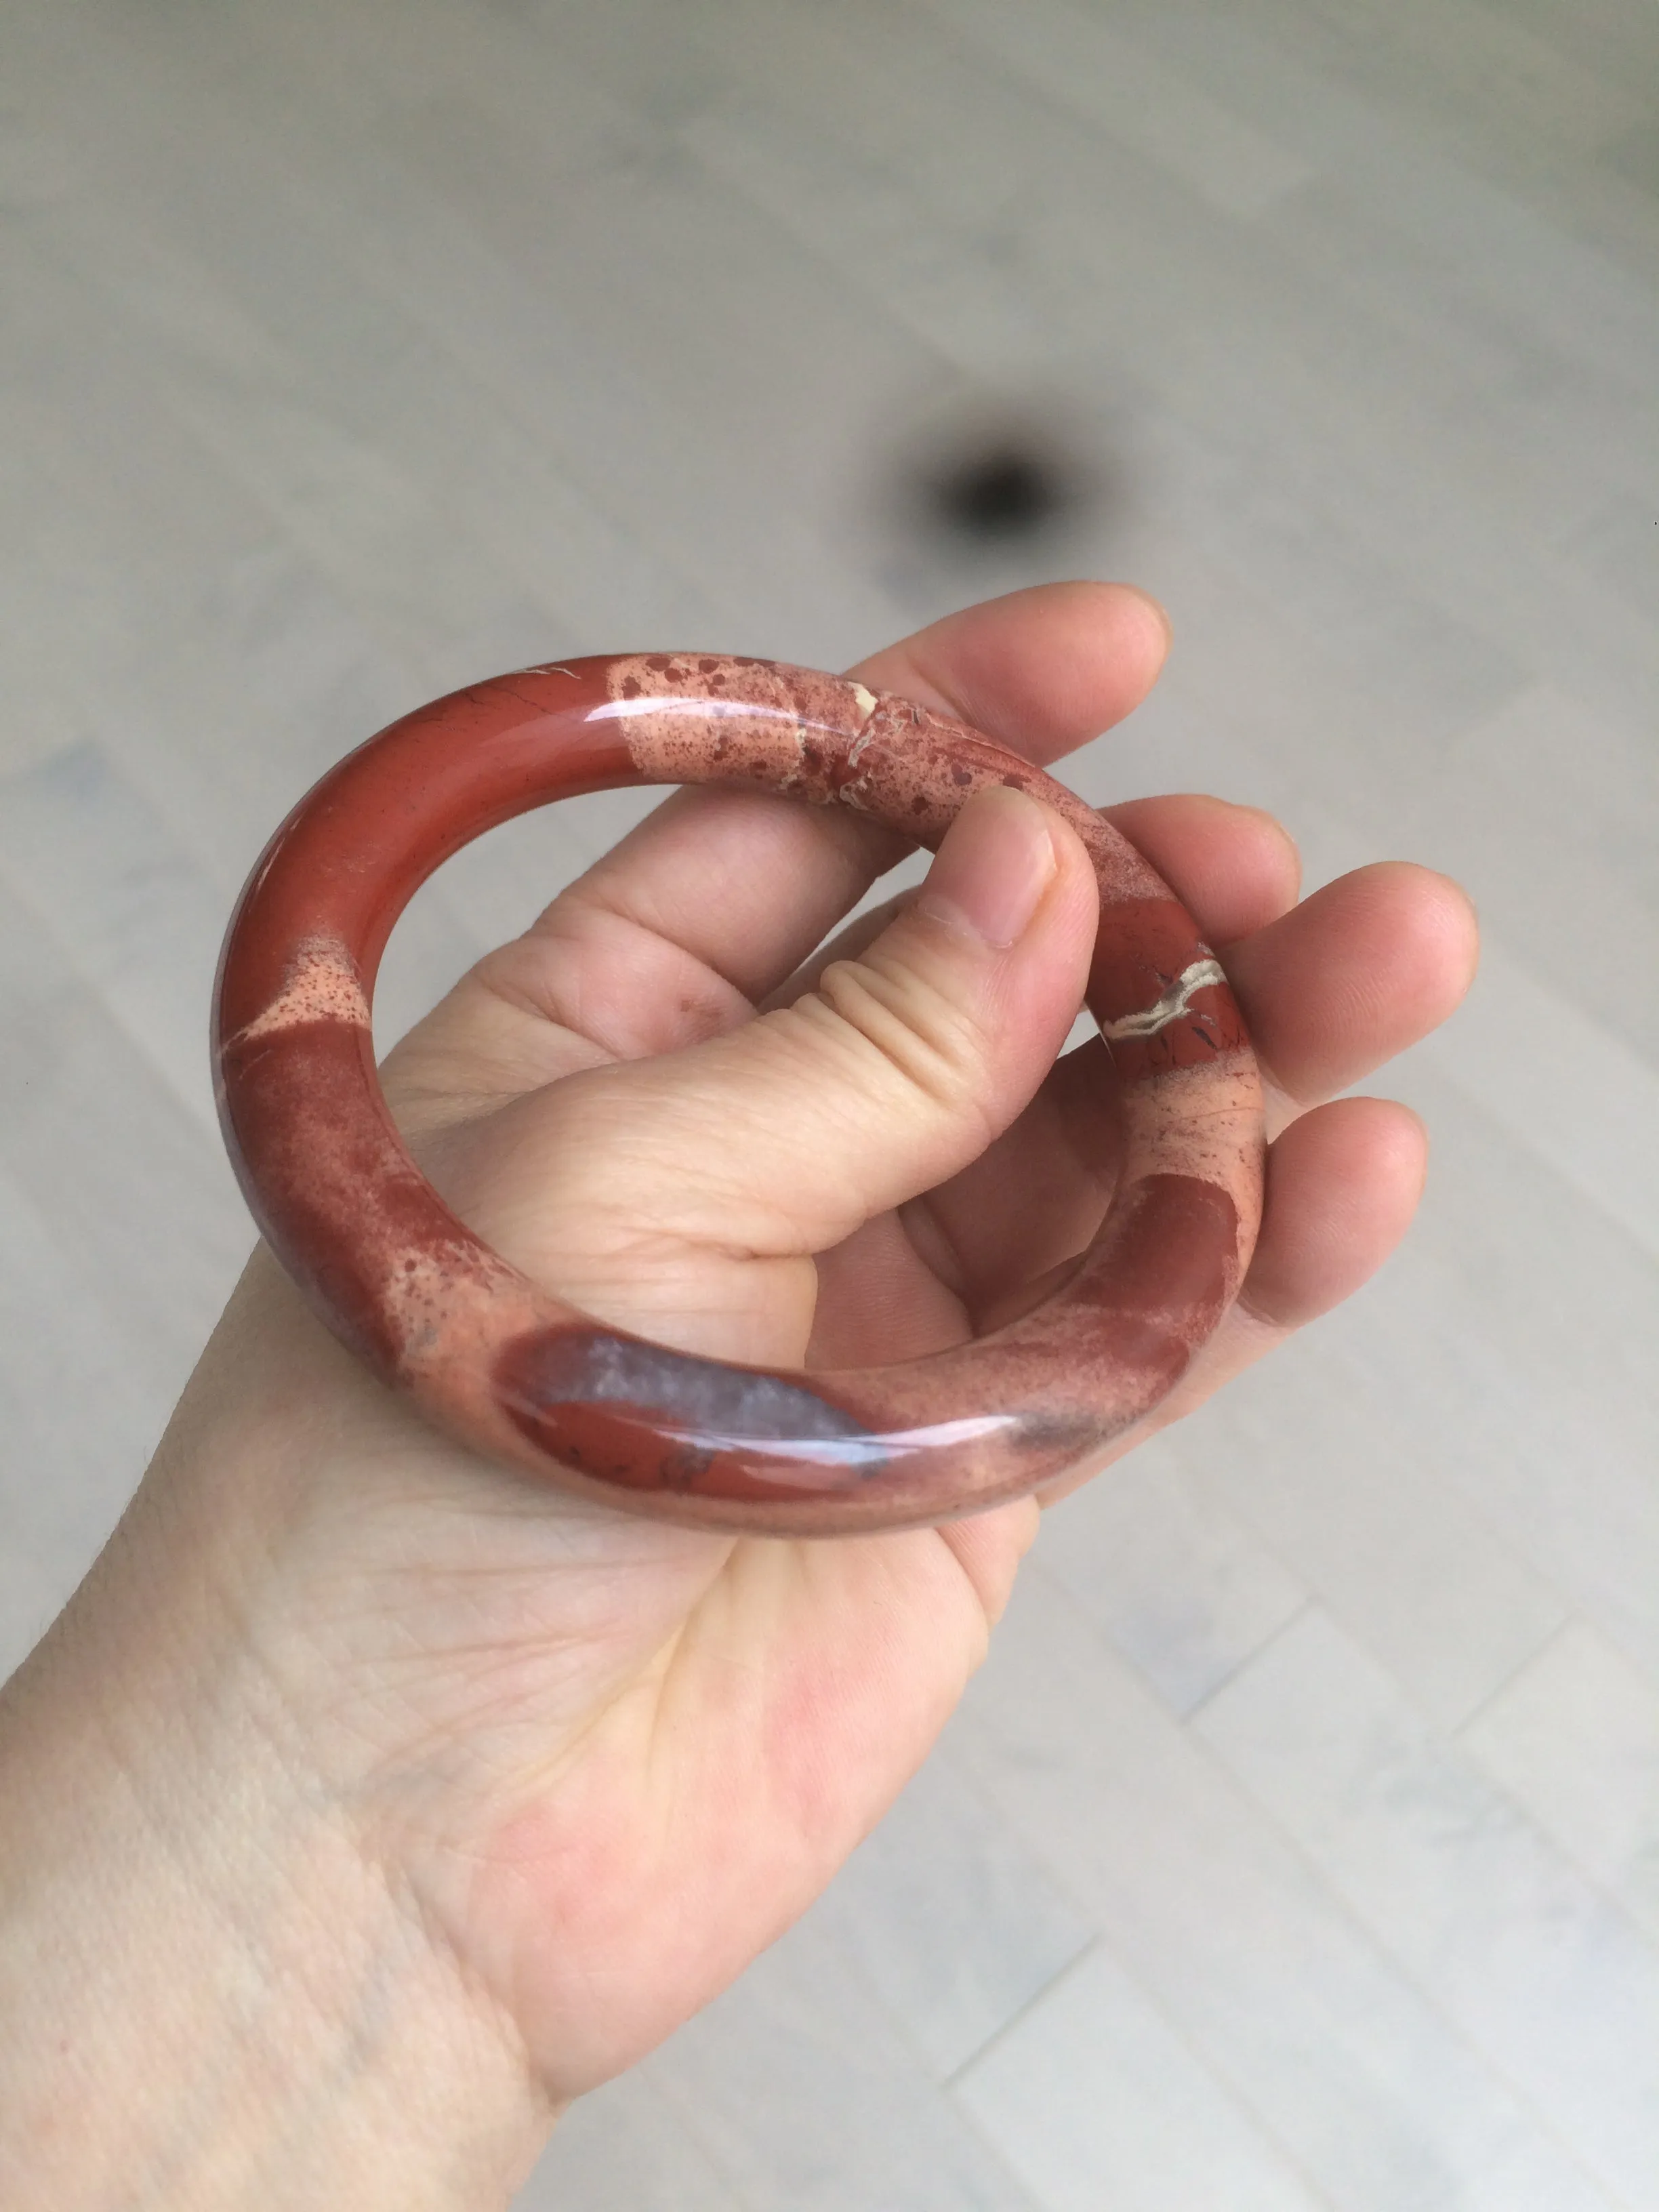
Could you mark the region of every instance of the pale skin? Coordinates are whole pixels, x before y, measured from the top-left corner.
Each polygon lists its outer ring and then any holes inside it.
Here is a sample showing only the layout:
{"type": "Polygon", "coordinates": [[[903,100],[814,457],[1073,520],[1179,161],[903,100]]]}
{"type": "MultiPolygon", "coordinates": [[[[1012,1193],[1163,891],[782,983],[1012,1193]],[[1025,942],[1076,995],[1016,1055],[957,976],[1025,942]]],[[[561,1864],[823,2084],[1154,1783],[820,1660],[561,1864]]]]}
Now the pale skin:
{"type": "MultiPolygon", "coordinates": [[[[480,2208],[505,2204],[564,2106],[635,2061],[722,1988],[805,1908],[915,1770],[981,1659],[1039,1518],[1035,1500],[933,1529],[832,1542],[736,1540],[614,1515],[479,1461],[362,1372],[257,1255],[117,1534],[70,1607],[0,1700],[0,2200],[9,2208],[480,2208]]],[[[819,941],[902,848],[868,823],[754,795],[683,792],[453,992],[387,1061],[387,1096],[452,1202],[507,1255],[590,1311],[670,1344],[760,1364],[875,1364],[956,1342],[1029,1304],[1089,1240],[1110,1187],[1095,1047],[1046,1073],[1073,1018],[1095,924],[1093,881],[1075,837],[1032,802],[1000,792],[964,812],[920,896],[815,960],[819,941]]],[[[1474,973],[1474,916],[1455,884],[1400,863],[1359,871],[1298,904],[1295,848],[1263,814],[1182,796],[1115,811],[1224,955],[1269,1077],[1273,1141],[1262,1238],[1237,1308],[1159,1419],[1173,1419],[1365,1281],[1405,1231],[1423,1184],[1425,1135],[1405,1108],[1342,1092],[1447,1017],[1474,973]]],[[[939,623],[857,670],[1050,763],[1128,713],[1156,678],[1168,637],[1161,611],[1127,586],[1073,584],[1013,595],[939,623]]]]}

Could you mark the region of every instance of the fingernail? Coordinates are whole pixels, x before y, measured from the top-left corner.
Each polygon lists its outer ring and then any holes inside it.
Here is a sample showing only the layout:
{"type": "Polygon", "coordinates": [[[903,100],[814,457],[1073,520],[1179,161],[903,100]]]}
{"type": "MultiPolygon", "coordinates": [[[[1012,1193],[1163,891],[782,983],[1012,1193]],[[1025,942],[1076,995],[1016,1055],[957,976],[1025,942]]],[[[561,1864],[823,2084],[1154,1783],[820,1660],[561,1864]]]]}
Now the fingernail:
{"type": "Polygon", "coordinates": [[[1173,623],[1168,610],[1153,594],[1143,587],[1131,585],[1125,587],[1133,592],[1153,612],[1163,629],[1166,653],[1173,641],[1173,623]]]}
{"type": "Polygon", "coordinates": [[[1037,801],[1010,787],[996,787],[975,794],[962,809],[941,845],[916,902],[919,910],[998,950],[1009,948],[1027,928],[1057,867],[1045,809],[1037,801]]]}

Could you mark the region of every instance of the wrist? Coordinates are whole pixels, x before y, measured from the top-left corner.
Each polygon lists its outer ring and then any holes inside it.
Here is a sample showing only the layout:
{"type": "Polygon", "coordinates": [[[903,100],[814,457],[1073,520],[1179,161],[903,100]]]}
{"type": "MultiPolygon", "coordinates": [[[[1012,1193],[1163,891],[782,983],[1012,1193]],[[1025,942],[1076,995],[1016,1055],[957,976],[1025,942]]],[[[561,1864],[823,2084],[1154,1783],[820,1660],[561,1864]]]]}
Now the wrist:
{"type": "Polygon", "coordinates": [[[76,1601],[0,1702],[0,2200],[17,2212],[98,2206],[371,2208],[505,2204],[552,2119],[511,2025],[362,1844],[349,1808],[305,1759],[297,1719],[237,1618],[236,1588],[148,1502],[118,1534],[76,1601]]]}

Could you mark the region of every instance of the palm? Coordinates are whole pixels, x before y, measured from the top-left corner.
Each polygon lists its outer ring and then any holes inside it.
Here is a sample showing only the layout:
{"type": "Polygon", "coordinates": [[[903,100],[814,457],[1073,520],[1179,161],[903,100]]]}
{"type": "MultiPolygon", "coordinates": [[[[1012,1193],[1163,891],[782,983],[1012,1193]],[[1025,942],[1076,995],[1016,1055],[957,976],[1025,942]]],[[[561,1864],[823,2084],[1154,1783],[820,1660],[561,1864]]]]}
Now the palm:
{"type": "MultiPolygon", "coordinates": [[[[249,1281],[266,1349],[258,1381],[222,1359],[221,1391],[265,1396],[274,1420],[328,1437],[327,1448],[297,1454],[304,1547],[343,1563],[310,1639],[361,1686],[333,1742],[309,1747],[386,1845],[468,1966],[507,2006],[558,2094],[574,2094],[629,2062],[711,1995],[805,1905],[915,1767],[978,1661],[1036,1520],[1029,1503],[943,1528],[830,1543],[732,1540],[617,1516],[486,1467],[425,1428],[325,1340],[269,1268],[249,1281]]],[[[896,849],[884,832],[745,794],[681,793],[516,944],[498,953],[392,1057],[387,1094],[456,1205],[515,1261],[599,1316],[700,1352],[763,1364],[864,1364],[917,1355],[996,1323],[1089,1240],[1113,1170],[1098,1055],[1070,1055],[986,1156],[925,1198],[824,1237],[659,1234],[603,1150],[570,1145],[558,1103],[606,1069],[673,1087],[659,1055],[734,1031],[789,980],[896,849]]],[[[1441,881],[1409,870],[1366,872],[1295,910],[1294,854],[1262,817],[1179,799],[1122,810],[1119,817],[1221,943],[1275,1080],[1281,1126],[1409,1042],[1455,1004],[1471,964],[1466,908],[1441,881]]],[[[865,665],[864,679],[924,697],[1049,759],[1134,704],[1162,657],[1143,603],[1106,586],[1066,586],[992,603],[865,665]]],[[[1416,1125],[1378,1102],[1349,1101],[1304,1115],[1277,1143],[1261,1244],[1242,1304],[1170,1414],[1364,1279],[1405,1225],[1421,1168],[1416,1125]]]]}
{"type": "Polygon", "coordinates": [[[1036,1522],[1025,1503],[954,1526],[833,1543],[735,1540],[617,1516],[531,1488],[441,1438],[382,1392],[319,1333],[268,1260],[251,1269],[228,1324],[232,1344],[250,1322],[268,1351],[267,1390],[277,1403],[307,1400],[339,1455],[302,1450],[304,1497],[283,1512],[331,1573],[299,1623],[308,1662],[348,1688],[303,1747],[331,1796],[353,1807],[374,1849],[413,1887],[422,1923],[440,1926],[472,1979],[496,1993],[558,2096],[580,2094],[635,2059],[724,1984],[802,1910],[913,1771],[982,1655],[991,1621],[1036,1522]]]}

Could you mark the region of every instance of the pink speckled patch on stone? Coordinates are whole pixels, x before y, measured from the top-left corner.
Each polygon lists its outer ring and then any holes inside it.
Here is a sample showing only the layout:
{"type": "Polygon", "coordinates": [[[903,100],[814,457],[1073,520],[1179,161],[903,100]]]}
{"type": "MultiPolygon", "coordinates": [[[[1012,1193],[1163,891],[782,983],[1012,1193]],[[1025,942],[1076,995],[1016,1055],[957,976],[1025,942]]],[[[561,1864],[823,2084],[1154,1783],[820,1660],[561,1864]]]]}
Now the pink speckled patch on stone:
{"type": "Polygon", "coordinates": [[[288,968],[279,995],[239,1033],[236,1042],[245,1043],[314,1021],[338,1022],[368,1029],[370,1024],[370,1009],[354,958],[343,942],[318,936],[299,945],[288,968]]]}

